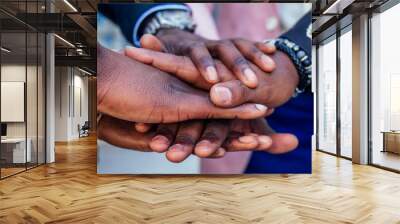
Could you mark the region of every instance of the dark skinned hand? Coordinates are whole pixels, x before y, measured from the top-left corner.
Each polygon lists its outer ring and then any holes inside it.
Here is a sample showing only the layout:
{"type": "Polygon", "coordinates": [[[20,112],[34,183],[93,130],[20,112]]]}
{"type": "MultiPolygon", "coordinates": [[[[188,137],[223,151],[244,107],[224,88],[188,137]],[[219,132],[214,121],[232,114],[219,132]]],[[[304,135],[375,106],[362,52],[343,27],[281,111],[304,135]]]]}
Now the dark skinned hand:
{"type": "Polygon", "coordinates": [[[160,124],[153,130],[149,130],[145,133],[139,132],[135,129],[135,123],[104,115],[99,123],[98,133],[98,137],[116,146],[143,151],[165,153],[168,160],[172,162],[182,162],[192,154],[196,155],[203,158],[218,158],[223,157],[226,152],[245,151],[267,151],[273,153],[284,153],[292,150],[298,145],[297,140],[292,134],[278,134],[273,132],[264,119],[244,120],[213,120],[207,121],[195,120],[182,122],[178,124],[160,124]]]}
{"type": "Polygon", "coordinates": [[[189,57],[197,68],[204,79],[208,82],[213,84],[219,82],[222,78],[217,68],[213,58],[217,58],[243,83],[250,88],[255,88],[258,84],[258,80],[254,70],[248,61],[250,61],[266,72],[272,71],[275,65],[273,61],[264,53],[270,50],[261,43],[255,43],[241,39],[209,40],[195,34],[179,29],[161,29],[157,34],[158,39],[162,42],[164,52],[176,55],[189,57]]]}
{"type": "MultiPolygon", "coordinates": [[[[216,105],[220,107],[230,107],[239,105],[246,102],[250,102],[262,104],[272,108],[280,106],[289,100],[293,94],[298,82],[298,77],[297,72],[293,64],[287,55],[279,51],[277,51],[270,56],[276,64],[275,68],[271,73],[267,73],[249,61],[249,65],[256,74],[258,81],[258,86],[252,89],[242,84],[230,70],[220,61],[215,58],[214,62],[220,78],[220,83],[213,85],[205,80],[193,61],[188,56],[181,56],[160,52],[161,49],[165,48],[159,40],[155,36],[149,35],[144,35],[141,40],[141,45],[145,48],[138,48],[130,47],[125,50],[125,54],[131,58],[152,66],[169,73],[188,83],[201,89],[210,90],[211,101],[216,105]]],[[[270,53],[276,50],[273,46],[264,45],[269,49],[270,53]]]]}
{"type": "Polygon", "coordinates": [[[98,45],[98,68],[97,107],[99,112],[124,120],[129,121],[149,123],[170,123],[195,119],[209,119],[213,118],[228,119],[238,118],[243,119],[251,119],[262,117],[267,113],[267,109],[264,105],[249,103],[228,109],[215,106],[208,97],[208,93],[195,88],[168,74],[158,69],[131,59],[125,56],[104,48],[98,45]]]}

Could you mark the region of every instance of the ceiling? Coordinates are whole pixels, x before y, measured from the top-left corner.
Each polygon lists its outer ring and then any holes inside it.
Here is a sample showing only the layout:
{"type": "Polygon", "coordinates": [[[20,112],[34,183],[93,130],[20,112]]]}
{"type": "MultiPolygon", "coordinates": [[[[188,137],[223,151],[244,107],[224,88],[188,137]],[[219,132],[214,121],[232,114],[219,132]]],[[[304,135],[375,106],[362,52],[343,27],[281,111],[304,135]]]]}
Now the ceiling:
{"type": "MultiPolygon", "coordinates": [[[[55,32],[60,38],[55,38],[56,50],[56,62],[60,65],[75,63],[79,66],[85,67],[95,72],[96,67],[96,16],[97,4],[101,2],[116,2],[111,0],[48,0],[47,6],[45,0],[0,0],[0,24],[2,32],[2,46],[6,46],[14,52],[9,54],[10,58],[23,58],[28,52],[28,56],[36,52],[36,39],[32,40],[33,35],[29,34],[25,40],[25,31],[32,32],[55,32]],[[27,40],[28,46],[27,51],[25,51],[25,46],[27,40]],[[62,40],[66,40],[69,44],[62,40]]],[[[342,19],[346,16],[354,16],[361,12],[379,6],[388,0],[295,0],[289,1],[275,0],[271,0],[267,2],[304,2],[313,4],[313,41],[323,37],[334,31],[331,27],[335,25],[338,20],[342,19]]]]}

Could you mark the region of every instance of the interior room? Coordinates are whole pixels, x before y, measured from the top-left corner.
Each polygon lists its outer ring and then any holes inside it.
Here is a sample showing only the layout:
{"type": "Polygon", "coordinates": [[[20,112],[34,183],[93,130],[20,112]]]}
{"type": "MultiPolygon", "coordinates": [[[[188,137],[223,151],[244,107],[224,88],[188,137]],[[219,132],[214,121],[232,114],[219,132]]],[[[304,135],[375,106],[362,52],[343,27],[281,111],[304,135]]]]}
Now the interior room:
{"type": "MultiPolygon", "coordinates": [[[[1,32],[1,43],[2,47],[1,56],[1,141],[1,178],[6,177],[32,168],[45,163],[45,76],[44,72],[45,60],[44,45],[45,47],[45,35],[32,28],[25,28],[22,26],[16,26],[15,30],[7,32],[1,32]]],[[[3,19],[7,16],[1,12],[1,16],[3,19]]]]}
{"type": "MultiPolygon", "coordinates": [[[[0,223],[116,223],[360,223],[400,223],[400,217],[400,167],[400,65],[398,58],[400,33],[397,27],[400,20],[400,3],[396,0],[304,0],[294,2],[312,4],[312,45],[314,109],[314,129],[312,155],[312,174],[250,175],[184,175],[198,163],[194,158],[189,168],[177,168],[182,175],[98,175],[97,163],[101,158],[106,166],[108,158],[121,157],[121,166],[129,167],[133,162],[124,158],[125,154],[105,150],[100,158],[97,153],[97,145],[108,144],[97,139],[97,76],[96,72],[97,40],[96,27],[103,24],[97,24],[97,4],[121,1],[103,0],[1,0],[0,5],[0,103],[1,142],[0,151],[0,223]]],[[[158,162],[151,159],[138,160],[144,166],[155,166],[158,162]]],[[[106,39],[116,37],[115,33],[106,33],[106,39]]]]}
{"type": "MultiPolygon", "coordinates": [[[[54,144],[63,144],[86,137],[95,132],[96,121],[95,94],[96,90],[95,65],[89,54],[93,52],[82,35],[82,29],[77,24],[72,28],[60,27],[60,22],[57,17],[52,24],[43,24],[44,19],[40,17],[51,10],[55,13],[70,7],[62,3],[47,1],[2,1],[0,15],[1,21],[1,55],[0,59],[1,65],[1,147],[0,179],[3,179],[46,163],[54,162],[54,144]],[[76,57],[83,57],[87,60],[78,61],[76,57]],[[55,31],[50,40],[48,32],[55,31]],[[65,36],[72,36],[71,40],[67,41],[65,36]],[[47,129],[51,125],[55,129],[47,129]],[[50,78],[52,83],[48,83],[50,78]]],[[[89,5],[85,5],[88,9],[92,10],[89,5]]]]}
{"type": "MultiPolygon", "coordinates": [[[[390,44],[400,35],[392,28],[399,15],[400,5],[396,5],[388,9],[370,12],[368,36],[371,40],[367,43],[369,59],[365,62],[368,66],[369,84],[365,85],[367,92],[366,100],[368,111],[366,115],[368,126],[365,127],[369,130],[366,137],[370,143],[366,159],[370,165],[392,170],[399,171],[400,160],[398,140],[399,129],[398,108],[399,104],[396,97],[399,92],[398,82],[399,67],[394,55],[397,49],[390,44]]],[[[354,71],[352,67],[353,54],[352,53],[353,45],[356,41],[352,36],[353,31],[351,22],[347,22],[345,16],[339,29],[331,31],[327,30],[317,39],[313,40],[317,57],[315,65],[318,69],[317,75],[318,85],[317,117],[318,123],[317,134],[317,150],[338,156],[352,161],[352,124],[354,113],[352,113],[353,100],[352,93],[352,81],[361,81],[351,76],[354,71]]]]}

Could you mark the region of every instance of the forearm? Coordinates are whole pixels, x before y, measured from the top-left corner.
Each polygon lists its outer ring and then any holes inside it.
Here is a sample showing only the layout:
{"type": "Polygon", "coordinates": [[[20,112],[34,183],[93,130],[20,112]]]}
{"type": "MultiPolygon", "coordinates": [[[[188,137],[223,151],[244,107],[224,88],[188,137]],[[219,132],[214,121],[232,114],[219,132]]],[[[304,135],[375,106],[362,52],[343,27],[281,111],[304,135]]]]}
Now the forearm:
{"type": "Polygon", "coordinates": [[[97,104],[98,106],[100,101],[101,102],[106,92],[106,88],[109,83],[110,83],[112,79],[111,74],[112,73],[108,72],[110,70],[110,66],[112,63],[112,57],[110,57],[110,55],[111,51],[105,48],[99,44],[97,44],[97,104]]]}

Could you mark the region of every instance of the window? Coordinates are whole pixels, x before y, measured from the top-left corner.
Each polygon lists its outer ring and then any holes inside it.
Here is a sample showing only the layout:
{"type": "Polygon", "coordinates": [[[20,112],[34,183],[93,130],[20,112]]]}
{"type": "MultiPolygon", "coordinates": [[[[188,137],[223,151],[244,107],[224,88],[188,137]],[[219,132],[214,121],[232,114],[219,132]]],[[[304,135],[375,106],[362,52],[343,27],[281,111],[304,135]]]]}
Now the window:
{"type": "Polygon", "coordinates": [[[332,153],[336,153],[336,83],[336,39],[332,37],[332,40],[324,44],[319,46],[318,51],[318,91],[318,149],[332,153]]]}
{"type": "MultiPolygon", "coordinates": [[[[0,23],[0,45],[1,49],[0,66],[0,87],[1,93],[0,104],[2,135],[0,147],[0,179],[27,170],[45,162],[45,60],[46,56],[45,49],[45,34],[31,27],[7,14],[0,12],[0,17],[9,21],[8,23],[0,23]]],[[[44,1],[22,2],[9,1],[0,4],[2,6],[19,7],[22,17],[24,12],[31,13],[39,13],[43,9],[44,1]]]]}
{"type": "Polygon", "coordinates": [[[340,37],[340,154],[345,157],[352,158],[352,37],[351,26],[347,32],[343,33],[340,37]]]}
{"type": "Polygon", "coordinates": [[[372,143],[371,160],[373,164],[393,169],[400,170],[400,102],[399,98],[400,94],[400,64],[398,60],[400,49],[398,42],[400,38],[400,33],[393,27],[398,27],[398,21],[400,21],[400,6],[399,4],[379,14],[374,15],[371,19],[372,38],[371,57],[371,81],[370,114],[371,126],[370,135],[372,143]]]}

